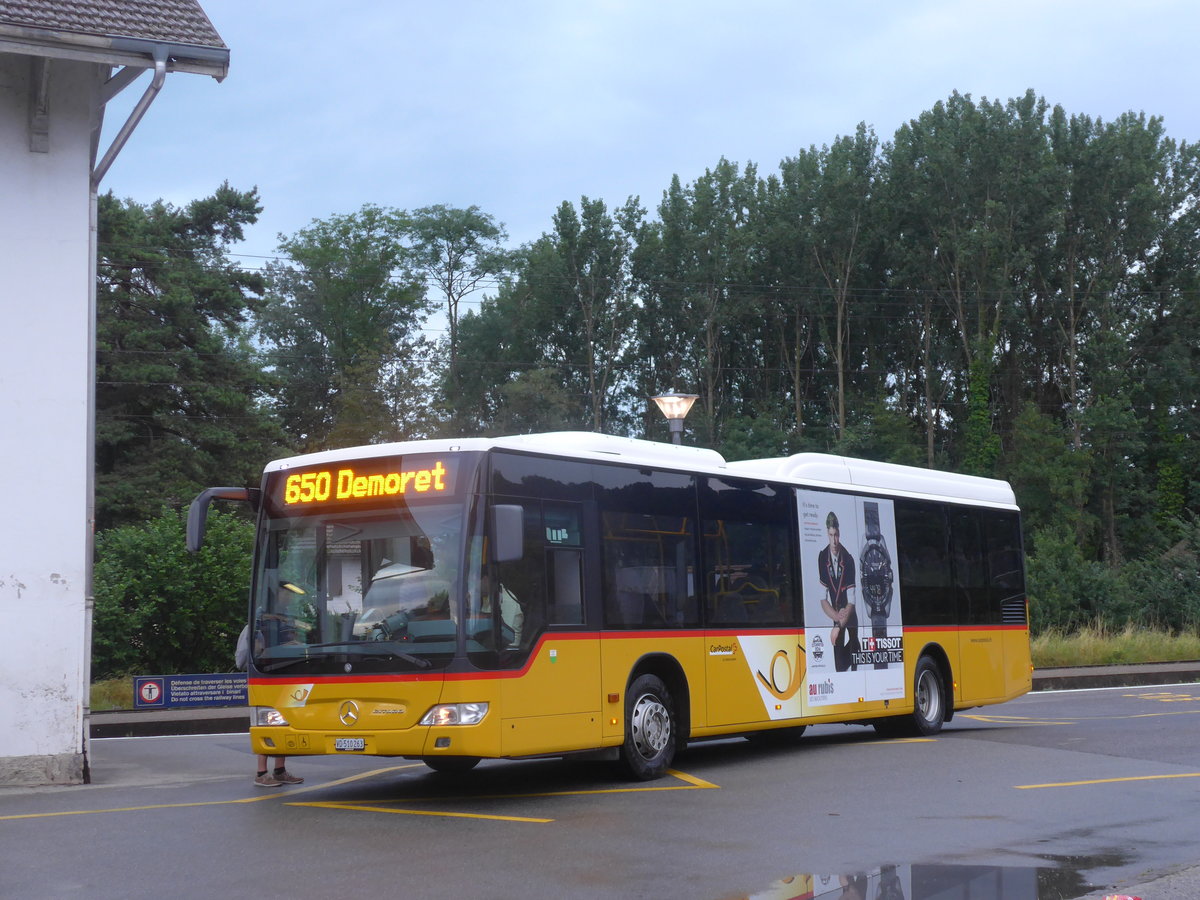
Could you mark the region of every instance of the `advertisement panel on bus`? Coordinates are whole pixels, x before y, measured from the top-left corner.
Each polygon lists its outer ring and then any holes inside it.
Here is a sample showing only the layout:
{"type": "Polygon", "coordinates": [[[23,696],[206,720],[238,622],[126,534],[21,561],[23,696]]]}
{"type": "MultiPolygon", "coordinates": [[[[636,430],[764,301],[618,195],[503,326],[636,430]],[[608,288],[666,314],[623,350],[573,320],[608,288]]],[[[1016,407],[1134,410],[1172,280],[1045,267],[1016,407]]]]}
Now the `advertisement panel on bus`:
{"type": "Polygon", "coordinates": [[[806,702],[811,707],[901,698],[905,693],[902,617],[902,602],[890,549],[896,546],[894,508],[891,500],[801,489],[796,493],[799,511],[808,683],[806,702]]]}

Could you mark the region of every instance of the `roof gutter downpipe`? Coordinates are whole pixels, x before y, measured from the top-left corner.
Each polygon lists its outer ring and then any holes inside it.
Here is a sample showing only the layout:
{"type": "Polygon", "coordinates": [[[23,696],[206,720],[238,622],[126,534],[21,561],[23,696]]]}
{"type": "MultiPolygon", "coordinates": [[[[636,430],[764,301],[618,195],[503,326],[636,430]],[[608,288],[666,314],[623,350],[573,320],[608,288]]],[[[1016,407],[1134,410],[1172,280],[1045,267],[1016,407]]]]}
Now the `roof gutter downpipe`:
{"type": "MultiPolygon", "coordinates": [[[[86,533],[84,537],[85,559],[85,630],[82,697],[82,775],[84,783],[91,783],[90,750],[90,684],[95,596],[93,574],[95,518],[95,428],[97,275],[98,263],[98,191],[100,183],[164,84],[167,71],[168,49],[167,45],[157,44],[153,47],[154,72],[151,83],[132,111],[102,159],[91,172],[89,198],[88,346],[92,349],[89,356],[87,415],[86,470],[86,533]]],[[[101,99],[103,105],[135,78],[122,70],[103,90],[101,99]]]]}
{"type": "Polygon", "coordinates": [[[143,95],[139,100],[103,157],[93,170],[91,178],[91,187],[94,192],[98,190],[101,181],[127,142],[165,82],[168,53],[167,45],[155,44],[153,49],[154,69],[153,79],[143,95]]]}

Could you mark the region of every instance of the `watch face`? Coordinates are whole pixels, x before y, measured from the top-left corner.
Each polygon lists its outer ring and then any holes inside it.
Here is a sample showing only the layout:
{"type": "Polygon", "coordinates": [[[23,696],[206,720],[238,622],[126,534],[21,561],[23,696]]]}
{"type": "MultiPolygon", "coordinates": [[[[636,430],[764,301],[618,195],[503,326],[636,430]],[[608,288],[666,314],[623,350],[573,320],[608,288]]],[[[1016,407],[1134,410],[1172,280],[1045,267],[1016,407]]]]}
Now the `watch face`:
{"type": "Polygon", "coordinates": [[[886,617],[889,613],[893,590],[890,558],[885,548],[877,543],[871,543],[864,549],[860,563],[861,571],[862,592],[872,617],[886,617]]]}

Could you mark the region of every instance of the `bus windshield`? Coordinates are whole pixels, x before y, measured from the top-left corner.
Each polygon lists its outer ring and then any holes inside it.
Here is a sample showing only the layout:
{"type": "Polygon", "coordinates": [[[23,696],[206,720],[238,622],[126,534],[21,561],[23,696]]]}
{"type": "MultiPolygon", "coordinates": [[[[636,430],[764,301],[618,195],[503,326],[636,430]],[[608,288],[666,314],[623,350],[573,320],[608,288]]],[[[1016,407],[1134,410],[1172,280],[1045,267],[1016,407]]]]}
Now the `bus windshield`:
{"type": "Polygon", "coordinates": [[[454,656],[463,541],[463,505],[431,503],[357,512],[331,510],[297,517],[265,518],[255,580],[254,661],[259,673],[284,675],[413,672],[446,666],[454,656]]]}

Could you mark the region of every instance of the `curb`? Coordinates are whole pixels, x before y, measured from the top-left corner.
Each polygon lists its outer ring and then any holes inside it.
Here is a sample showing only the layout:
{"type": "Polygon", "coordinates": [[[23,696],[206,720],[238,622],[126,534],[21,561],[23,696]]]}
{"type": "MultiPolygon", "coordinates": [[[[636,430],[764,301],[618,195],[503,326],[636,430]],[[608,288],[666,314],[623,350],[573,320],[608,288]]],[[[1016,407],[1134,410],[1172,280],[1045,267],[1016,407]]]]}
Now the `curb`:
{"type": "Polygon", "coordinates": [[[1200,682],[1200,661],[1140,664],[1134,665],[1109,665],[1063,668],[1051,668],[1035,670],[1033,677],[1033,690],[1087,689],[1109,687],[1128,687],[1167,684],[1179,684],[1200,682]]]}
{"type": "Polygon", "coordinates": [[[90,713],[88,729],[90,738],[136,737],[199,734],[249,733],[250,707],[236,707],[192,708],[181,710],[167,710],[137,711],[123,710],[96,712],[90,713]]]}

